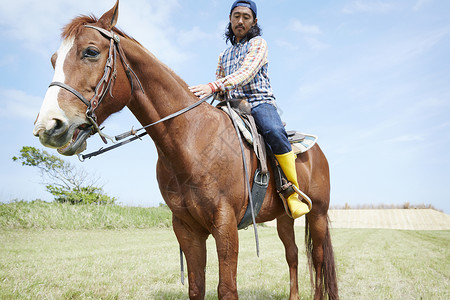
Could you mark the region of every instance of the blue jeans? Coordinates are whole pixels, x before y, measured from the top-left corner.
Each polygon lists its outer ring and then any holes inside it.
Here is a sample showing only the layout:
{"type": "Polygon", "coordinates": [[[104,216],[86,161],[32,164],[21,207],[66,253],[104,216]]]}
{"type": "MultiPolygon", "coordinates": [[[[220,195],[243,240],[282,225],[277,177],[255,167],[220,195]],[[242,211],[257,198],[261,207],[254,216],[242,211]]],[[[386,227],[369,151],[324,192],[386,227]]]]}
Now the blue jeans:
{"type": "Polygon", "coordinates": [[[290,152],[292,148],[288,140],[287,134],[280,117],[276,109],[272,104],[266,103],[262,103],[252,108],[251,113],[260,132],[263,136],[265,141],[269,146],[274,154],[278,155],[283,154],[290,152]]]}

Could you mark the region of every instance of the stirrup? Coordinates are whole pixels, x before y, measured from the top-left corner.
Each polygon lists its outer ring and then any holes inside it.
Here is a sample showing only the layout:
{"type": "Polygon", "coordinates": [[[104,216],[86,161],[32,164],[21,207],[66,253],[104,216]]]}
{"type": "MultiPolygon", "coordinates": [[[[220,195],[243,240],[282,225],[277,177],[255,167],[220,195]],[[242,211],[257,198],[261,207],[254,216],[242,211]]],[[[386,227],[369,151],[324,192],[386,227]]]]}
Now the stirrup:
{"type": "Polygon", "coordinates": [[[293,190],[296,193],[303,199],[301,200],[299,198],[299,202],[300,201],[304,200],[304,201],[307,205],[310,211],[312,207],[312,202],[310,198],[303,192],[290,182],[289,183],[283,186],[283,191],[278,193],[281,199],[287,215],[291,218],[293,218],[287,202],[287,198],[293,193],[289,193],[289,195],[286,194],[286,191],[289,189],[293,190]]]}
{"type": "Polygon", "coordinates": [[[283,205],[285,209],[286,214],[291,218],[293,219],[292,215],[288,206],[286,198],[284,197],[282,193],[279,193],[279,195],[282,201],[283,205]]]}
{"type": "Polygon", "coordinates": [[[306,202],[307,205],[310,211],[312,208],[312,202],[310,198],[307,195],[294,185],[293,184],[293,188],[298,195],[302,198],[303,198],[304,202],[306,202]]]}

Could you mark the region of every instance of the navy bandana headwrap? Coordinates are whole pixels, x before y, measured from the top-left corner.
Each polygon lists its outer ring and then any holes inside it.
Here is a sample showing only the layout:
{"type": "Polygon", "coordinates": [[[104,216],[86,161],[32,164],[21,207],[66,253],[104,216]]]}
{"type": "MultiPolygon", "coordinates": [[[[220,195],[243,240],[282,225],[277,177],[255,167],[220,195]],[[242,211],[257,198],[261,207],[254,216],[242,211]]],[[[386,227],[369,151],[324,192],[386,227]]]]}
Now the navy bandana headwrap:
{"type": "Polygon", "coordinates": [[[231,8],[230,13],[230,15],[233,10],[233,9],[239,6],[247,7],[251,9],[253,12],[256,19],[257,13],[257,8],[255,2],[254,2],[250,0],[238,0],[234,2],[231,8]]]}

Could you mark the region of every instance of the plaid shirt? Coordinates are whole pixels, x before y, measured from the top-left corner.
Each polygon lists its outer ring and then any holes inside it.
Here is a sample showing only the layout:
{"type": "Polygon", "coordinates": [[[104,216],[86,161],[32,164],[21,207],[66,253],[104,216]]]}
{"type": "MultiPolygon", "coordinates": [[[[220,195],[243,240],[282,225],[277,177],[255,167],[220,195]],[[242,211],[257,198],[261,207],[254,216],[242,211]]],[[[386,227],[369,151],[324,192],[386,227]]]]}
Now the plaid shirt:
{"type": "Polygon", "coordinates": [[[216,75],[216,80],[214,83],[222,93],[227,93],[228,99],[245,99],[254,107],[259,104],[264,103],[269,103],[275,105],[275,100],[268,75],[268,52],[267,43],[262,37],[258,36],[248,41],[231,46],[220,54],[216,75]]]}

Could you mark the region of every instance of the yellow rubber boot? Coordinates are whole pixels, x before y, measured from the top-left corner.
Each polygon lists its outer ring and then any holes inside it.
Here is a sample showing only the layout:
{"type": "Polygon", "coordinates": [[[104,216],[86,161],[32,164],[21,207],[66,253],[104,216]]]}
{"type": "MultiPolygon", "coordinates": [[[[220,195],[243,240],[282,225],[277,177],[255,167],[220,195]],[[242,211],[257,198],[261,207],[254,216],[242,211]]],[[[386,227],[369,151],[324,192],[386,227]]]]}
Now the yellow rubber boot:
{"type": "MultiPolygon", "coordinates": [[[[295,163],[296,156],[293,151],[283,154],[279,155],[275,155],[275,156],[281,167],[286,176],[287,180],[289,181],[299,189],[297,178],[296,168],[295,163]]],[[[300,201],[297,193],[293,193],[293,194],[289,196],[287,200],[286,200],[288,205],[291,212],[292,217],[295,219],[302,216],[306,214],[310,211],[310,207],[304,201],[300,201]]]]}

